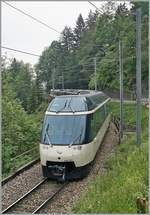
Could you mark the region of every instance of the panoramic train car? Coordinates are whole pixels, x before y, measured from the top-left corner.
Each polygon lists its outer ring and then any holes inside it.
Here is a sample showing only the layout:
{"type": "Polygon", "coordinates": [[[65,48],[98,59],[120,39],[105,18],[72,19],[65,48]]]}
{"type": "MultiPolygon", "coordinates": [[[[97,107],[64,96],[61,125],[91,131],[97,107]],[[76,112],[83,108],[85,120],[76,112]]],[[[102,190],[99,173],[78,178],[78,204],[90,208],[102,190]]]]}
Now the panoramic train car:
{"type": "Polygon", "coordinates": [[[97,151],[101,143],[105,133],[109,125],[110,119],[109,104],[110,98],[106,96],[103,92],[86,90],[78,90],[62,92],[63,95],[57,90],[56,96],[54,98],[50,103],[45,114],[42,131],[41,137],[40,152],[40,156],[43,174],[44,177],[61,180],[65,180],[82,178],[88,174],[90,165],[94,159],[97,151]]]}

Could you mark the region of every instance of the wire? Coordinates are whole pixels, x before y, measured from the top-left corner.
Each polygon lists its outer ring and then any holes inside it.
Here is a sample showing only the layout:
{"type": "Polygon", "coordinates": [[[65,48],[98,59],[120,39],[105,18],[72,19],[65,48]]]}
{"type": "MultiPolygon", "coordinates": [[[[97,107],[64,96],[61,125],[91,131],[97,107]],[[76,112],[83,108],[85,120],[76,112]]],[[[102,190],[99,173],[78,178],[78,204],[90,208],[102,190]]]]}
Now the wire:
{"type": "Polygon", "coordinates": [[[54,28],[50,26],[45,23],[34,17],[29,14],[28,14],[25,12],[19,9],[14,6],[3,0],[1,1],[14,9],[27,16],[37,22],[52,30],[60,34],[62,32],[60,32],[54,28]]]}
{"type": "MultiPolygon", "coordinates": [[[[92,79],[88,78],[80,78],[79,80],[73,81],[66,80],[66,82],[64,79],[64,84],[67,83],[72,83],[82,81],[90,81],[92,79]]],[[[55,80],[55,84],[57,85],[58,84],[56,83],[61,84],[63,82],[61,81],[56,82],[56,78],[55,80]]],[[[49,80],[49,83],[52,84],[54,82],[51,80],[49,80]]]]}
{"type": "MultiPolygon", "coordinates": [[[[68,68],[65,67],[65,65],[63,71],[68,71],[76,68],[82,70],[83,69],[87,69],[84,67],[89,66],[93,66],[93,63],[89,64],[90,63],[87,64],[83,63],[85,64],[78,65],[68,68]],[[81,67],[82,65],[82,68],[77,68],[80,67],[81,67]]],[[[40,57],[40,55],[28,52],[27,52],[20,50],[7,47],[3,46],[1,46],[1,48],[17,52],[30,55],[38,57],[40,57]]],[[[104,56],[104,60],[108,60],[112,62],[113,61],[117,61],[117,59],[111,58],[105,58],[104,56]]],[[[132,59],[136,57],[133,56],[131,57],[127,57],[124,59],[132,59]]],[[[87,58],[89,59],[93,59],[95,57],[91,58],[87,58]]]]}
{"type": "MultiPolygon", "coordinates": [[[[73,69],[77,69],[82,70],[84,67],[89,66],[93,66],[94,64],[94,62],[88,62],[90,63],[86,63],[78,64],[74,66],[69,67],[65,66],[61,66],[61,67],[63,70],[64,71],[72,70],[73,69]]],[[[102,59],[102,61],[104,57],[105,60],[116,61],[114,60],[118,61],[118,60],[117,56],[116,59],[112,58],[106,58],[105,56],[103,57],[95,57],[98,59],[102,59]]],[[[88,58],[85,60],[94,59],[94,57],[93,57],[89,58],[88,58]]]]}
{"type": "MultiPolygon", "coordinates": [[[[81,81],[90,81],[92,79],[78,79],[80,80],[72,81],[64,81],[64,84],[69,83],[75,83],[81,81]]],[[[61,84],[61,81],[59,81],[59,84],[61,84]]]]}
{"type": "Polygon", "coordinates": [[[103,12],[95,5],[90,1],[88,1],[92,6],[96,8],[96,10],[97,10],[101,13],[103,12]]]}
{"type": "Polygon", "coordinates": [[[3,46],[1,46],[1,48],[6,49],[13,51],[22,53],[34,56],[39,57],[41,56],[33,53],[31,53],[27,52],[15,49],[3,46]]]}
{"type": "MultiPolygon", "coordinates": [[[[73,74],[77,72],[78,71],[84,71],[82,70],[87,71],[91,71],[91,67],[95,68],[94,67],[94,63],[90,63],[84,64],[86,63],[78,65],[77,65],[70,67],[69,68],[65,66],[61,66],[61,70],[63,74],[69,74],[67,73],[72,74],[73,72],[73,74]]],[[[118,62],[118,58],[114,59],[116,58],[105,58],[104,56],[104,59],[101,59],[109,62],[116,62],[116,63],[118,62]]],[[[126,57],[125,56],[124,61],[131,59],[135,59],[135,56],[130,56],[132,57],[126,57]]],[[[98,65],[100,62],[97,62],[98,65]]],[[[59,67],[58,70],[60,70],[59,67]]],[[[88,59],[90,59],[89,57],[88,59]]],[[[93,59],[92,57],[91,59],[93,59]]]]}

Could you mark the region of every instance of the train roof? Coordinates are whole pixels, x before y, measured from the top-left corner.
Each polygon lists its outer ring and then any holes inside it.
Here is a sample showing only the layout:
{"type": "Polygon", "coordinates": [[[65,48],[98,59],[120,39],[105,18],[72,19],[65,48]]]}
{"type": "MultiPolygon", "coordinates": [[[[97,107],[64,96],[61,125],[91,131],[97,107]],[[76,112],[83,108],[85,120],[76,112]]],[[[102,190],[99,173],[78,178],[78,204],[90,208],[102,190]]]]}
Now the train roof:
{"type": "Polygon", "coordinates": [[[51,90],[51,91],[50,95],[54,97],[58,97],[56,96],[63,97],[74,96],[89,97],[95,97],[97,94],[97,96],[101,96],[106,95],[101,91],[89,90],[71,89],[59,90],[61,89],[57,89],[55,90],[51,90]]]}
{"type": "Polygon", "coordinates": [[[53,91],[53,95],[52,93],[50,94],[54,96],[54,98],[50,103],[47,109],[47,112],[57,112],[55,113],[64,112],[81,112],[93,110],[106,101],[110,99],[109,97],[102,92],[101,91],[85,90],[72,90],[68,89],[70,90],[57,90],[53,91]]]}

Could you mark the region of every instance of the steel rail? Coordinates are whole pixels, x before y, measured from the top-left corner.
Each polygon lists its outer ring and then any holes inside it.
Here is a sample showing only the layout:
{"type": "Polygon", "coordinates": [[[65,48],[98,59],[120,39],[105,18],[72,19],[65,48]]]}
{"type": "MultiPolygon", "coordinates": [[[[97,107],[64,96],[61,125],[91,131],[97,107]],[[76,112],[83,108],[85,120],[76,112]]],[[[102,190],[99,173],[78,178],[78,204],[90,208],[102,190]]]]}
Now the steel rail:
{"type": "MultiPolygon", "coordinates": [[[[68,183],[69,185],[69,182],[64,183],[59,189],[58,187],[58,189],[54,194],[49,197],[35,210],[32,214],[40,213],[40,210],[45,207],[47,203],[53,200],[56,195],[60,193],[60,191],[61,191],[65,188],[68,183]]],[[[109,122],[109,127],[108,125],[107,131],[104,136],[103,139],[103,141],[101,142],[103,142],[107,132],[108,132],[109,128],[111,122],[109,122]]],[[[98,152],[99,154],[101,149],[102,144],[101,144],[98,151],[97,150],[96,157],[98,156],[98,152]]],[[[97,175],[99,171],[99,169],[98,167],[95,173],[97,174],[95,175],[97,175]]],[[[95,166],[96,159],[95,157],[94,164],[95,166]]],[[[100,168],[100,165],[99,166],[100,168]]]]}
{"type": "Polygon", "coordinates": [[[14,178],[21,173],[22,173],[27,170],[35,164],[39,162],[40,160],[40,158],[36,158],[38,159],[35,159],[21,167],[15,171],[15,172],[3,179],[2,180],[1,182],[2,186],[12,179],[14,178]]]}
{"type": "Polygon", "coordinates": [[[59,188],[58,189],[54,194],[49,197],[35,210],[32,214],[38,213],[41,209],[45,207],[45,206],[48,202],[52,201],[55,196],[61,192],[59,191],[61,191],[65,188],[63,187],[67,187],[65,186],[69,183],[67,182],[65,183],[59,188]]]}
{"type": "Polygon", "coordinates": [[[47,177],[45,180],[45,177],[42,181],[37,184],[30,190],[21,197],[18,199],[13,203],[12,204],[2,211],[2,215],[3,214],[7,212],[15,206],[18,204],[16,203],[18,203],[30,194],[35,190],[37,189],[35,188],[37,188],[46,181],[47,181],[47,177]]]}

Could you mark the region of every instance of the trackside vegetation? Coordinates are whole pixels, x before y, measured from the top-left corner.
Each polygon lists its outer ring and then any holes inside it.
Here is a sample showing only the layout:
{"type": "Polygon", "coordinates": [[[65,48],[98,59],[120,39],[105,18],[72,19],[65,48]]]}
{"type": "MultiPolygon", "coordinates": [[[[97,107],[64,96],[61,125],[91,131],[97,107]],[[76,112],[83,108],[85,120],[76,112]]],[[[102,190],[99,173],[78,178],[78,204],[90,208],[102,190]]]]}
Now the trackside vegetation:
{"type": "MultiPolygon", "coordinates": [[[[136,42],[135,25],[135,17],[132,13],[140,6],[142,10],[142,76],[142,90],[147,96],[148,88],[148,6],[148,2],[131,1],[130,6],[127,6],[126,3],[121,3],[113,1],[107,1],[101,8],[103,12],[96,11],[89,11],[88,16],[84,19],[80,13],[77,19],[74,27],[65,26],[61,33],[60,38],[49,42],[49,46],[44,48],[36,65],[33,66],[16,59],[10,59],[5,55],[1,57],[2,87],[2,174],[4,178],[16,169],[32,160],[38,154],[38,147],[40,140],[40,132],[45,110],[48,105],[48,99],[47,99],[54,82],[55,82],[55,88],[63,88],[88,89],[94,89],[95,80],[94,71],[94,59],[96,56],[97,72],[97,85],[98,89],[112,95],[119,91],[118,46],[118,39],[121,38],[124,45],[124,92],[127,92],[133,99],[135,96],[135,88],[136,84],[135,75],[136,68],[135,53],[136,42]],[[55,81],[53,81],[53,77],[55,70],[55,81]],[[14,159],[17,156],[21,157],[14,159]]],[[[135,126],[135,108],[132,106],[132,112],[129,116],[126,126],[133,130],[135,126]]],[[[114,114],[117,114],[120,107],[114,104],[114,114]]],[[[131,145],[128,140],[126,144],[131,145]]]]}
{"type": "MultiPolygon", "coordinates": [[[[88,192],[83,193],[73,210],[74,213],[137,213],[137,208],[136,201],[137,197],[145,197],[148,201],[148,111],[144,106],[142,109],[142,145],[139,147],[136,146],[136,141],[135,134],[130,134],[126,135],[122,143],[118,145],[115,151],[106,162],[105,167],[107,170],[105,174],[97,176],[95,180],[88,186],[88,192]]],[[[135,105],[125,105],[125,112],[126,122],[129,125],[135,125],[135,118],[133,112],[135,105]]],[[[117,116],[119,108],[119,103],[112,103],[111,106],[113,109],[113,114],[117,116]]]]}
{"type": "MultiPolygon", "coordinates": [[[[8,98],[4,96],[2,102],[3,109],[2,118],[2,141],[3,139],[2,146],[2,173],[3,177],[6,177],[11,174],[15,171],[22,166],[35,159],[39,157],[39,149],[40,135],[43,115],[43,111],[37,111],[33,114],[27,114],[26,112],[18,101],[9,99],[8,98]]],[[[45,110],[44,107],[43,110],[45,110]]]]}
{"type": "Polygon", "coordinates": [[[34,159],[39,155],[38,149],[39,145],[40,137],[40,133],[42,122],[43,115],[47,105],[46,101],[42,101],[42,102],[38,104],[37,95],[35,94],[32,88],[34,88],[33,82],[31,85],[31,81],[24,79],[30,76],[30,71],[27,64],[20,63],[16,63],[16,67],[19,71],[15,71],[12,65],[8,67],[3,66],[2,71],[2,89],[3,93],[2,102],[2,176],[5,177],[9,175],[17,169],[22,166],[34,159]],[[30,95],[32,98],[34,93],[34,99],[36,99],[36,104],[34,100],[30,99],[30,95]],[[31,89],[28,91],[29,87],[31,89]],[[21,156],[22,152],[24,154],[21,156]],[[34,108],[30,108],[34,106],[34,108]],[[14,75],[15,72],[17,73],[14,75]]]}

